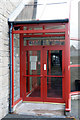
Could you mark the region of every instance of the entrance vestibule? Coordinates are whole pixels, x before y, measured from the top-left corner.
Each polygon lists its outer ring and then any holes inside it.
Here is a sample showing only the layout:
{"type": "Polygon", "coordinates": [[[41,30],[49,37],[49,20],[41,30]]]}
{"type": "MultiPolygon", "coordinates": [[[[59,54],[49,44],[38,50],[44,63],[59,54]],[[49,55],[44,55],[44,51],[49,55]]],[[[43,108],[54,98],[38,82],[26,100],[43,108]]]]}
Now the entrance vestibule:
{"type": "MultiPolygon", "coordinates": [[[[65,22],[65,20],[60,22],[58,21],[57,23],[53,22],[49,23],[34,23],[36,22],[29,24],[31,23],[23,24],[14,24],[12,32],[13,34],[12,38],[14,46],[13,45],[13,49],[15,48],[19,49],[19,46],[18,48],[15,46],[20,45],[20,65],[18,65],[18,67],[20,66],[20,98],[24,101],[31,101],[59,103],[65,103],[66,105],[66,110],[69,110],[69,104],[70,82],[70,72],[69,66],[70,62],[69,49],[69,45],[68,26],[68,22],[65,22]],[[15,41],[19,40],[18,41],[18,42],[15,41]]],[[[17,53],[15,52],[11,55],[15,56],[15,60],[13,56],[13,64],[12,62],[13,70],[13,74],[15,75],[15,79],[13,75],[13,93],[15,93],[15,95],[16,95],[14,87],[14,81],[16,87],[16,77],[14,65],[14,60],[19,63],[18,61],[19,55],[15,54],[17,53]]],[[[14,99],[14,94],[13,95],[13,103],[15,102],[14,99]]]]}

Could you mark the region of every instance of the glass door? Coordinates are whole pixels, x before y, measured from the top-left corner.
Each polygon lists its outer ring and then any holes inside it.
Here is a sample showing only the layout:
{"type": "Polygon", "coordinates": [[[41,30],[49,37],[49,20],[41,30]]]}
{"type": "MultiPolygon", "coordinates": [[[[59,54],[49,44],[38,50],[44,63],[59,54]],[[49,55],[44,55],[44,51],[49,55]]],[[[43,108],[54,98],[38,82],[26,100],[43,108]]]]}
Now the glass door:
{"type": "Polygon", "coordinates": [[[48,102],[63,102],[64,100],[63,101],[64,97],[64,50],[61,48],[57,48],[53,47],[55,48],[49,47],[45,47],[44,50],[44,54],[46,54],[46,58],[44,58],[45,60],[46,70],[44,70],[44,83],[46,84],[45,86],[45,90],[43,91],[46,91],[45,97],[45,101],[48,102]]]}
{"type": "Polygon", "coordinates": [[[34,48],[30,47],[30,51],[29,49],[25,51],[25,64],[26,62],[25,66],[26,70],[25,68],[25,76],[24,74],[26,86],[24,87],[26,87],[25,91],[26,89],[25,100],[32,101],[42,101],[42,95],[43,97],[42,89],[43,91],[42,85],[42,81],[43,77],[42,72],[42,66],[41,68],[42,64],[42,51],[41,49],[37,49],[33,47],[34,48]]]}
{"type": "Polygon", "coordinates": [[[59,47],[44,46],[40,46],[35,48],[34,46],[30,46],[32,47],[27,47],[25,51],[25,65],[24,80],[25,82],[23,87],[25,87],[25,101],[33,101],[50,102],[64,102],[64,49],[65,48],[57,46],[59,47]]]}

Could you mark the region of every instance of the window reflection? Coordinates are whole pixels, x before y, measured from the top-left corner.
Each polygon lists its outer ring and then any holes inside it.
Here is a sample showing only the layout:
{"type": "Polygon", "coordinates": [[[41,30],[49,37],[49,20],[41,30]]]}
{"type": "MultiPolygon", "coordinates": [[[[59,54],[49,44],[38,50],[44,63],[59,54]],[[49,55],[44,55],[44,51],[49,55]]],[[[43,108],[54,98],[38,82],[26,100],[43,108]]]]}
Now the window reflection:
{"type": "Polygon", "coordinates": [[[47,79],[47,97],[60,98],[62,97],[62,78],[56,78],[50,77],[48,78],[47,79]]]}
{"type": "Polygon", "coordinates": [[[80,42],[80,41],[74,40],[70,40],[70,64],[80,64],[80,44],[79,46],[80,42]]]}
{"type": "Polygon", "coordinates": [[[40,97],[41,95],[41,78],[39,77],[27,77],[26,80],[26,90],[27,96],[25,97],[40,97]]]}
{"type": "Polygon", "coordinates": [[[19,34],[14,34],[14,101],[18,100],[20,97],[20,38],[19,34]]]}
{"type": "Polygon", "coordinates": [[[62,50],[53,50],[55,51],[51,50],[53,51],[47,51],[47,74],[50,75],[62,75],[62,50]]]}
{"type": "Polygon", "coordinates": [[[36,45],[34,46],[39,45],[64,45],[65,43],[65,36],[58,36],[56,37],[34,37],[24,38],[24,46],[30,45],[28,46],[36,45]]]}
{"type": "Polygon", "coordinates": [[[71,91],[80,91],[80,67],[71,67],[71,91]]]}

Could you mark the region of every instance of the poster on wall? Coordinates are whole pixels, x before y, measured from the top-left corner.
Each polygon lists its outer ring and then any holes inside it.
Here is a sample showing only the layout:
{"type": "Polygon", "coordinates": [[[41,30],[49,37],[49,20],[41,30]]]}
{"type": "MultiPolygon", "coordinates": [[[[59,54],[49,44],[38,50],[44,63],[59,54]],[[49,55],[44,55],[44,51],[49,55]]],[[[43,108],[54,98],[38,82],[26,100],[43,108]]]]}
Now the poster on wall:
{"type": "Polygon", "coordinates": [[[36,62],[31,62],[31,70],[36,70],[36,62]]]}
{"type": "Polygon", "coordinates": [[[36,70],[36,68],[37,56],[30,56],[31,68],[31,70],[36,70]]]}
{"type": "Polygon", "coordinates": [[[30,56],[30,62],[37,62],[37,56],[30,56]]]}

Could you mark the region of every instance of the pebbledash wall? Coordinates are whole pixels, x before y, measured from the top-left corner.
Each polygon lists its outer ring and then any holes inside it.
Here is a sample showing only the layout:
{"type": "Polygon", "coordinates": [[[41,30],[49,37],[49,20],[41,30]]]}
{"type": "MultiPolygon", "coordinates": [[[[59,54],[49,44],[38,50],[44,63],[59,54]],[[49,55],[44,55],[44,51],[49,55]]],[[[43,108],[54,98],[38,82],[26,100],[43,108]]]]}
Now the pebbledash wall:
{"type": "Polygon", "coordinates": [[[9,72],[9,63],[10,65],[9,56],[9,37],[8,33],[9,31],[8,24],[8,20],[9,16],[19,4],[22,0],[0,0],[0,119],[6,115],[9,111],[9,75],[10,77],[9,72]]]}

